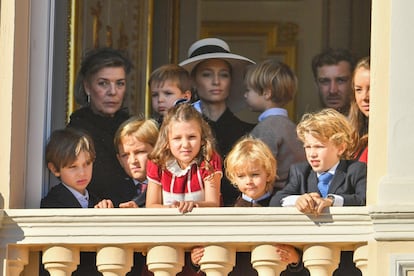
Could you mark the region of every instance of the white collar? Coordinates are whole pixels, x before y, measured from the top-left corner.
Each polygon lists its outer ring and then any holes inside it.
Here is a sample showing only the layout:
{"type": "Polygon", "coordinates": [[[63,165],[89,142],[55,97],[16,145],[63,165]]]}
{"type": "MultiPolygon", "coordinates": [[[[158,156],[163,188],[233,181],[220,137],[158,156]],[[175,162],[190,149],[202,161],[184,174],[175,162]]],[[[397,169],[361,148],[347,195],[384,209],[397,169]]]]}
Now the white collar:
{"type": "Polygon", "coordinates": [[[339,160],[336,164],[327,171],[325,172],[317,173],[317,177],[318,177],[322,174],[327,172],[333,175],[335,175],[336,170],[340,162],[339,160]]]}
{"type": "Polygon", "coordinates": [[[62,182],[62,183],[74,196],[78,201],[82,207],[83,208],[88,208],[89,202],[89,194],[87,189],[85,189],[85,195],[82,194],[76,190],[62,182]]]}
{"type": "Polygon", "coordinates": [[[194,159],[186,168],[182,169],[179,165],[176,159],[174,159],[172,160],[167,161],[166,167],[170,172],[176,176],[182,176],[186,174],[190,169],[193,164],[196,163],[194,159]]]}
{"type": "Polygon", "coordinates": [[[288,115],[288,113],[286,109],[282,108],[271,108],[264,111],[264,112],[259,115],[258,120],[259,122],[264,120],[265,119],[270,116],[278,115],[279,116],[283,116],[287,117],[288,115]]]}
{"type": "Polygon", "coordinates": [[[266,193],[257,199],[256,200],[251,198],[248,196],[244,194],[242,194],[242,198],[247,201],[252,203],[256,203],[271,196],[272,195],[268,192],[266,193]]]}

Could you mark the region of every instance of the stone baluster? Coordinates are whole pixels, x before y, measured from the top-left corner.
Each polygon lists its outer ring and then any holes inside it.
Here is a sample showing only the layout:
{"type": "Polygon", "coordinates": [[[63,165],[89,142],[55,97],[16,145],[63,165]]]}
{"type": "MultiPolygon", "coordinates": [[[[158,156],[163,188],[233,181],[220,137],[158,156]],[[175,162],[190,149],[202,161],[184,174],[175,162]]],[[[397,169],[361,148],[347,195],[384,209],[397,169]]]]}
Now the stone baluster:
{"type": "Polygon", "coordinates": [[[324,276],[331,276],[334,271],[338,267],[340,256],[340,251],[339,247],[324,245],[309,245],[304,248],[303,258],[304,266],[309,270],[311,275],[324,276]]]}
{"type": "Polygon", "coordinates": [[[209,245],[204,247],[204,254],[199,263],[200,265],[200,269],[205,272],[207,276],[222,276],[227,275],[232,271],[235,264],[235,259],[236,253],[234,248],[228,248],[221,246],[213,245],[209,245]]]}
{"type": "Polygon", "coordinates": [[[354,255],[353,259],[356,266],[362,273],[363,276],[367,276],[368,274],[368,245],[359,245],[361,246],[357,246],[354,251],[354,255]]]}
{"type": "Polygon", "coordinates": [[[53,246],[46,248],[43,252],[42,262],[44,265],[45,269],[49,272],[51,276],[69,276],[74,271],[75,271],[79,263],[79,248],[75,247],[65,246],[53,246]]]}
{"type": "Polygon", "coordinates": [[[97,269],[105,276],[123,276],[130,271],[133,263],[133,250],[130,248],[126,248],[115,246],[105,246],[98,249],[97,254],[96,261],[97,269]]]}
{"type": "Polygon", "coordinates": [[[264,245],[259,245],[253,248],[251,258],[252,265],[257,271],[259,276],[268,276],[279,275],[285,269],[287,264],[281,261],[279,256],[276,252],[275,246],[267,244],[262,244],[264,245]]]}
{"type": "Polygon", "coordinates": [[[171,276],[175,275],[182,270],[182,268],[184,265],[184,251],[182,248],[170,246],[161,245],[152,247],[148,250],[147,261],[148,269],[154,273],[154,276],[171,276]]]}
{"type": "Polygon", "coordinates": [[[20,274],[23,270],[25,265],[27,265],[29,261],[29,248],[10,246],[9,246],[7,250],[7,274],[5,275],[14,276],[19,276],[20,274]]]}

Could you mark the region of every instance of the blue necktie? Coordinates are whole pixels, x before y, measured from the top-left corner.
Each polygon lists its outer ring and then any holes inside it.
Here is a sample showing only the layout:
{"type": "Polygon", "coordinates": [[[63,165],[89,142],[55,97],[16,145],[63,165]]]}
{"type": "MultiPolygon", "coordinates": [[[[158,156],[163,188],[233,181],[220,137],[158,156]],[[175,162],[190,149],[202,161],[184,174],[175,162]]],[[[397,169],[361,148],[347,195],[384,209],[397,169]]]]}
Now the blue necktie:
{"type": "Polygon", "coordinates": [[[331,173],[323,173],[318,177],[319,181],[318,184],[318,188],[323,198],[327,198],[326,197],[328,193],[329,185],[328,185],[333,176],[331,173]]]}

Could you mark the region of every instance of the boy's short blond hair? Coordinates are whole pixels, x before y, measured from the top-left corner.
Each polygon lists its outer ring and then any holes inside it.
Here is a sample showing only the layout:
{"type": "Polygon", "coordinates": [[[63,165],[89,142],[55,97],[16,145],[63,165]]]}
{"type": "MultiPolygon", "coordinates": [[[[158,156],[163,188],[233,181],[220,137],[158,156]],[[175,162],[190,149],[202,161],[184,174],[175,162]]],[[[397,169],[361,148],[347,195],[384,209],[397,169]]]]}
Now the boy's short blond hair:
{"type": "Polygon", "coordinates": [[[236,178],[237,180],[237,174],[241,171],[245,171],[249,163],[256,162],[263,167],[268,175],[268,181],[266,184],[266,191],[270,193],[273,189],[274,183],[276,179],[277,162],[268,146],[260,139],[249,136],[245,136],[238,141],[227,156],[225,162],[226,176],[235,187],[237,187],[236,178]]]}
{"type": "Polygon", "coordinates": [[[327,108],[317,112],[304,114],[301,120],[297,126],[297,133],[300,140],[305,143],[305,134],[310,134],[317,139],[321,141],[328,141],[337,146],[344,144],[346,148],[340,159],[352,159],[354,154],[354,148],[356,144],[357,136],[355,130],[346,117],[339,112],[331,108],[327,108]]]}
{"type": "Polygon", "coordinates": [[[114,140],[115,149],[117,154],[119,153],[119,147],[122,143],[122,139],[128,136],[132,136],[141,142],[146,143],[154,147],[157,140],[159,131],[158,128],[158,123],[152,119],[142,119],[138,117],[132,117],[121,124],[117,131],[115,135],[114,140]]]}
{"type": "Polygon", "coordinates": [[[177,87],[181,90],[182,94],[187,91],[191,91],[191,79],[190,75],[187,70],[180,66],[175,64],[167,64],[159,67],[152,72],[148,81],[148,86],[154,85],[161,86],[163,85],[165,81],[169,80],[175,82],[177,87]]]}
{"type": "Polygon", "coordinates": [[[263,95],[264,91],[268,89],[271,91],[271,100],[279,105],[283,106],[290,102],[293,99],[297,89],[297,78],[296,76],[289,66],[275,59],[267,59],[249,68],[245,78],[247,87],[251,88],[260,95],[263,95]]]}

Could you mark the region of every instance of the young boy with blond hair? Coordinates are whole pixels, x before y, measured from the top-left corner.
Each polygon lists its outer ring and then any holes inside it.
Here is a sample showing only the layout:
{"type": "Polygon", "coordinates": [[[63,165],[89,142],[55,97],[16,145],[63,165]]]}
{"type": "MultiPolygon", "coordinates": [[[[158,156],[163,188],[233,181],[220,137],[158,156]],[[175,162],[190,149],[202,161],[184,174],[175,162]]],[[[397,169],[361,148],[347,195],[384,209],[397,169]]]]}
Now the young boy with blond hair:
{"type": "MultiPolygon", "coordinates": [[[[272,196],[274,181],[276,177],[276,173],[277,163],[268,146],[262,140],[249,136],[247,136],[240,139],[234,146],[227,156],[225,160],[226,175],[233,185],[237,187],[241,194],[234,204],[234,207],[268,207],[272,196]]],[[[274,244],[274,250],[279,256],[282,262],[286,262],[288,272],[295,272],[303,270],[303,264],[301,260],[302,252],[291,245],[285,244],[274,244]]],[[[251,257],[249,252],[238,252],[236,256],[236,265],[233,271],[228,275],[257,275],[250,262],[251,257]]],[[[204,253],[204,247],[198,246],[191,250],[191,258],[193,266],[197,266],[204,253]]]]}
{"type": "Polygon", "coordinates": [[[306,154],[307,162],[295,164],[290,167],[289,180],[285,188],[277,193],[271,201],[271,206],[296,206],[299,211],[309,214],[319,214],[328,206],[363,206],[366,202],[366,183],[367,171],[366,164],[353,160],[354,149],[357,135],[346,117],[334,109],[325,109],[319,112],[305,114],[297,127],[298,136],[303,141],[306,154]]]}
{"type": "MultiPolygon", "coordinates": [[[[329,206],[362,206],[366,204],[366,188],[367,168],[365,163],[353,160],[357,136],[355,130],[345,116],[333,109],[328,108],[316,113],[305,114],[297,127],[298,136],[303,141],[306,154],[307,162],[291,165],[288,182],[284,189],[276,193],[270,202],[270,206],[295,206],[301,213],[319,215],[329,206]]],[[[342,251],[338,275],[362,275],[353,262],[353,251],[342,251]]]]}
{"type": "Polygon", "coordinates": [[[133,117],[124,122],[116,132],[114,142],[118,159],[121,165],[133,182],[136,190],[136,194],[130,201],[119,204],[119,207],[124,208],[132,208],[145,207],[147,182],[146,175],[147,177],[146,170],[148,155],[153,149],[158,137],[158,124],[152,119],[143,120],[136,117],[133,117]]]}

